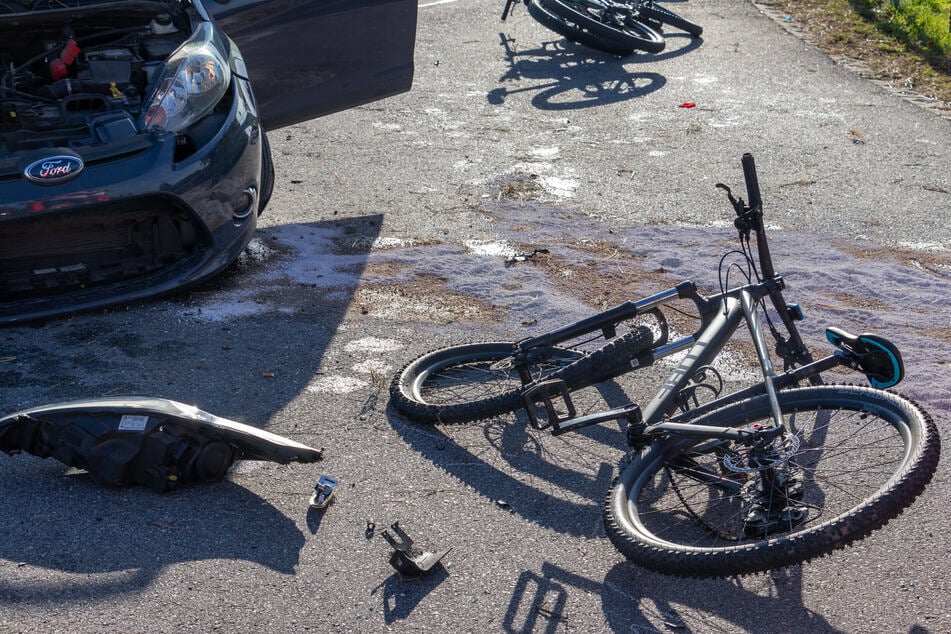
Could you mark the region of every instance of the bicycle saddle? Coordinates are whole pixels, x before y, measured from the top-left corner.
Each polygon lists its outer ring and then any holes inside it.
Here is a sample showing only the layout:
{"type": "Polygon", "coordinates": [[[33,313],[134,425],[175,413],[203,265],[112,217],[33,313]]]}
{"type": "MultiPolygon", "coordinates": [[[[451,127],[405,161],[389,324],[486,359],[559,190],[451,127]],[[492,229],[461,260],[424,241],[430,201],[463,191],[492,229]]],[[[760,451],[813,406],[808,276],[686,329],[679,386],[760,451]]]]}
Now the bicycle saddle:
{"type": "Polygon", "coordinates": [[[897,347],[885,338],[874,334],[866,333],[854,335],[838,328],[831,327],[826,329],[826,337],[829,342],[841,350],[848,356],[851,365],[866,374],[872,386],[881,389],[892,387],[901,381],[904,375],[902,357],[897,347]]]}

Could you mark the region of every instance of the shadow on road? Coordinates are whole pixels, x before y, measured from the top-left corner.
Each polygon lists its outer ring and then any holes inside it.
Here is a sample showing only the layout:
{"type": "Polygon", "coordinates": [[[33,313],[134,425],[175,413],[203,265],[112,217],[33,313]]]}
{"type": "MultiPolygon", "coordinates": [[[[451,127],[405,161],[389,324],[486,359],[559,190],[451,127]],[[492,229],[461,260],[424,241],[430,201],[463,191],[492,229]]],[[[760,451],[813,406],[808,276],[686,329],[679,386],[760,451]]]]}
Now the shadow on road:
{"type": "Polygon", "coordinates": [[[524,570],[516,583],[503,621],[503,631],[522,634],[545,632],[549,634],[571,627],[572,620],[578,618],[572,611],[572,595],[581,593],[601,596],[605,620],[614,632],[654,632],[739,631],[760,632],[775,631],[779,622],[783,631],[838,633],[821,615],[804,607],[802,600],[802,578],[798,568],[770,577],[771,591],[766,595],[743,587],[743,580],[683,580],[648,572],[626,563],[617,564],[600,583],[545,561],[539,571],[524,570]]]}
{"type": "MultiPolygon", "coordinates": [[[[0,331],[3,365],[0,377],[4,412],[82,398],[135,395],[169,398],[318,447],[322,445],[312,430],[291,428],[277,413],[308,389],[318,372],[330,341],[349,310],[382,219],[378,215],[335,221],[274,227],[259,231],[246,258],[227,273],[186,293],[103,312],[83,314],[0,331]]],[[[0,507],[0,565],[15,572],[0,579],[0,603],[61,603],[135,592],[151,584],[163,569],[179,562],[216,559],[249,561],[292,575],[306,539],[295,523],[253,492],[228,481],[187,487],[163,496],[141,488],[106,488],[95,484],[89,474],[25,454],[0,457],[0,507]]],[[[308,517],[309,530],[316,534],[320,518],[308,517]]]]}
{"type": "Polygon", "coordinates": [[[621,58],[563,40],[543,43],[540,47],[518,51],[514,40],[500,33],[500,38],[510,69],[499,80],[500,86],[487,92],[487,100],[493,104],[501,104],[510,96],[522,93],[532,93],[531,102],[537,109],[549,111],[569,110],[593,107],[639,98],[663,88],[666,84],[666,78],[655,72],[632,72],[627,67],[632,64],[645,64],[683,55],[699,47],[703,40],[677,36],[668,37],[668,44],[684,41],[683,45],[655,55],[637,55],[621,58]]]}
{"type": "Polygon", "coordinates": [[[164,496],[144,489],[107,489],[96,485],[84,474],[64,474],[60,463],[18,456],[16,469],[4,469],[5,512],[0,520],[0,558],[16,563],[15,571],[0,578],[0,603],[32,604],[69,603],[139,592],[150,584],[168,567],[181,562],[220,559],[249,561],[287,575],[293,574],[305,538],[293,522],[253,492],[227,481],[210,485],[189,487],[164,496]]]}

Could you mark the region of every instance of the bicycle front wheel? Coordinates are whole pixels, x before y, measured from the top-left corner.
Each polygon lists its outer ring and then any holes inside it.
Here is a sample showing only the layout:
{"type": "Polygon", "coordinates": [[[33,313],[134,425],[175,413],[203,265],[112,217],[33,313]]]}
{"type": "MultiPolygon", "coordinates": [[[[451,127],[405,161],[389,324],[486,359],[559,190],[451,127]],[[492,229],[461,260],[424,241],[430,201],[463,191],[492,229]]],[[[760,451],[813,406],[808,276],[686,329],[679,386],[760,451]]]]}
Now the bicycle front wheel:
{"type": "Polygon", "coordinates": [[[701,26],[683,17],[652,1],[641,4],[638,9],[639,16],[685,31],[694,37],[700,37],[703,31],[701,26]]]}
{"type": "Polygon", "coordinates": [[[625,42],[619,42],[601,35],[594,34],[580,26],[574,21],[562,17],[541,6],[537,0],[532,0],[527,5],[528,11],[534,19],[547,28],[561,35],[570,41],[612,54],[622,56],[631,54],[634,50],[625,42]]]}
{"type": "MultiPolygon", "coordinates": [[[[636,456],[623,469],[605,503],[605,527],[612,542],[630,561],[659,572],[680,576],[717,577],[754,573],[808,561],[859,540],[901,513],[922,492],[936,470],[940,451],[937,431],[929,416],[913,403],[889,392],[854,386],[817,386],[779,392],[779,403],[791,433],[765,450],[754,450],[749,442],[675,437],[656,442],[636,456]]],[[[766,394],[727,406],[696,419],[695,424],[747,428],[760,421],[768,427],[773,419],[766,394]]]]}
{"type": "Polygon", "coordinates": [[[632,19],[614,20],[612,12],[594,3],[589,4],[581,1],[571,0],[535,0],[546,10],[574,28],[592,33],[594,42],[587,45],[619,55],[626,55],[638,50],[653,53],[659,53],[665,48],[666,42],[661,34],[649,26],[632,19]]]}

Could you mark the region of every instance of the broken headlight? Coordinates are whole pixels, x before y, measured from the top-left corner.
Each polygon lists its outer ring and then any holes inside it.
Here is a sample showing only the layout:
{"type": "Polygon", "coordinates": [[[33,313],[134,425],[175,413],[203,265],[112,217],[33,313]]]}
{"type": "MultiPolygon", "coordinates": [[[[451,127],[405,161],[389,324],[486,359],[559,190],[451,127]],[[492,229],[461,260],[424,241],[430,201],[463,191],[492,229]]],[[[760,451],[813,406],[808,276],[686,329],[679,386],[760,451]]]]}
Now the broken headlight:
{"type": "Polygon", "coordinates": [[[225,94],[230,83],[230,68],[225,58],[213,42],[211,24],[204,23],[197,28],[191,38],[168,57],[163,73],[157,82],[144,116],[144,124],[147,129],[157,128],[177,133],[186,129],[214,109],[225,94]]]}

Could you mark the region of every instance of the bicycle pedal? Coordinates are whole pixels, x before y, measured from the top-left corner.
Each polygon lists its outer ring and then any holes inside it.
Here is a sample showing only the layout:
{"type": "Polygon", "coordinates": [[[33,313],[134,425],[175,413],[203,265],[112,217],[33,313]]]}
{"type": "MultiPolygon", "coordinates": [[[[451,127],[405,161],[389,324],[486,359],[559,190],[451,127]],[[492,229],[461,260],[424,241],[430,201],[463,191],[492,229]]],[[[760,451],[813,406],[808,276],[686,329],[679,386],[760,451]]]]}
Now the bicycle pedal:
{"type": "Polygon", "coordinates": [[[525,391],[523,395],[525,405],[532,427],[540,430],[552,427],[558,428],[560,424],[576,417],[576,410],[571,400],[568,388],[564,381],[559,378],[540,382],[525,391]],[[543,416],[539,416],[540,410],[543,416]]]}

